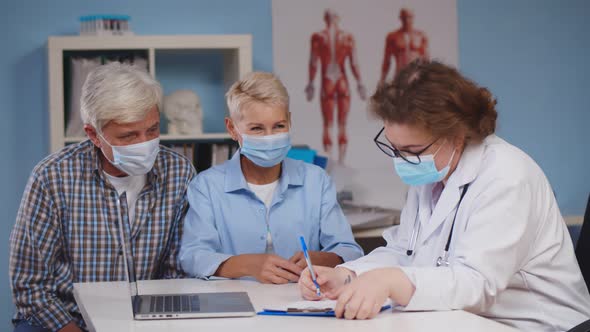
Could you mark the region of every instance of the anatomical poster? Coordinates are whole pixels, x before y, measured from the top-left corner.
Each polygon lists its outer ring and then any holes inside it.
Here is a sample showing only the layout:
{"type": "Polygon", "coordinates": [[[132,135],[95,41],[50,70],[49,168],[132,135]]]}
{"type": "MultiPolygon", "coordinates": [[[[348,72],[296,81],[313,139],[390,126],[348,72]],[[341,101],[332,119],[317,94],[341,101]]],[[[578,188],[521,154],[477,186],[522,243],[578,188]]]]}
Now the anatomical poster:
{"type": "Polygon", "coordinates": [[[367,111],[367,101],[379,83],[393,78],[403,66],[418,58],[439,60],[454,66],[458,65],[457,9],[455,0],[427,0],[407,1],[385,0],[272,0],[274,70],[287,87],[291,98],[290,109],[292,113],[292,139],[294,144],[306,145],[329,158],[328,171],[336,183],[337,190],[351,192],[356,203],[399,209],[403,204],[407,188],[396,175],[392,161],[375,146],[373,139],[382,126],[381,122],[371,117],[367,111]]]}

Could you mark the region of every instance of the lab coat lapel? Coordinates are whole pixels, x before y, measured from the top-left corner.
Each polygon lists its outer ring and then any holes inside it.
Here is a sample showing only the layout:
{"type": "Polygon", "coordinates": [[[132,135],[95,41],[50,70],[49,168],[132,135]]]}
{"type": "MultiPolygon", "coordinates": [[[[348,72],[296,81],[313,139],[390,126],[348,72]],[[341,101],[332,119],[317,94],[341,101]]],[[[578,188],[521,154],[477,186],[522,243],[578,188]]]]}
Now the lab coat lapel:
{"type": "Polygon", "coordinates": [[[438,202],[435,207],[430,218],[423,227],[423,234],[420,238],[420,243],[424,242],[427,238],[431,236],[448,217],[453,218],[451,213],[455,208],[459,200],[460,196],[459,188],[455,187],[451,187],[447,185],[442,192],[438,202]]]}
{"type": "MultiPolygon", "coordinates": [[[[423,233],[418,242],[423,243],[445,222],[452,223],[452,219],[460,199],[462,187],[475,179],[481,165],[481,161],[486,143],[495,136],[491,134],[483,143],[477,144],[471,144],[466,147],[461,157],[461,159],[456,169],[449,178],[445,187],[433,211],[430,219],[423,226],[423,233]]],[[[427,197],[431,199],[431,193],[426,192],[426,190],[432,190],[432,186],[428,186],[422,194],[423,197],[427,197]]],[[[421,204],[430,204],[430,201],[426,202],[421,200],[421,204]]]]}

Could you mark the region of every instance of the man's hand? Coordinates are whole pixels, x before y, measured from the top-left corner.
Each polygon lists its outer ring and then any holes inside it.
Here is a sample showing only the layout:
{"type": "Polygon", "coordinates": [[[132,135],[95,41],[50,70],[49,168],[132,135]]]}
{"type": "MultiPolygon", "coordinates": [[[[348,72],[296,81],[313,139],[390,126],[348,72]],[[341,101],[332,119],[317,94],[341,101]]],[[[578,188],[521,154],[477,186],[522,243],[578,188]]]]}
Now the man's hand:
{"type": "MultiPolygon", "coordinates": [[[[343,261],[341,257],[334,253],[329,252],[315,251],[309,251],[310,260],[314,266],[318,265],[319,266],[335,267],[336,266],[343,263],[343,261]]],[[[299,251],[289,259],[289,261],[299,266],[303,269],[307,266],[303,252],[299,251]]]]}

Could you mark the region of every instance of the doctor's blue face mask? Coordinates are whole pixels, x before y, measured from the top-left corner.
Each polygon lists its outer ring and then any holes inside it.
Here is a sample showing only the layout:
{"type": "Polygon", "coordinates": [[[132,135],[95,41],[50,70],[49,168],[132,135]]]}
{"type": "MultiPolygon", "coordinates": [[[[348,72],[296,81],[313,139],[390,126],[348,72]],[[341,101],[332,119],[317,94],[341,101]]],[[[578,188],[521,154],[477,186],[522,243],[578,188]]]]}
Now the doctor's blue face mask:
{"type": "MultiPolygon", "coordinates": [[[[240,149],[240,153],[257,165],[261,167],[272,167],[282,162],[285,158],[291,147],[290,132],[285,132],[271,135],[263,136],[240,134],[242,141],[240,149]]],[[[239,134],[239,132],[235,126],[234,127],[239,134]]]]}
{"type": "Polygon", "coordinates": [[[453,159],[455,152],[453,148],[453,152],[446,166],[439,171],[436,166],[434,158],[444,144],[439,147],[439,148],[434,154],[421,156],[420,157],[414,156],[406,157],[410,162],[407,161],[399,157],[393,158],[395,169],[403,182],[411,186],[423,185],[442,181],[449,172],[451,162],[453,159]]]}

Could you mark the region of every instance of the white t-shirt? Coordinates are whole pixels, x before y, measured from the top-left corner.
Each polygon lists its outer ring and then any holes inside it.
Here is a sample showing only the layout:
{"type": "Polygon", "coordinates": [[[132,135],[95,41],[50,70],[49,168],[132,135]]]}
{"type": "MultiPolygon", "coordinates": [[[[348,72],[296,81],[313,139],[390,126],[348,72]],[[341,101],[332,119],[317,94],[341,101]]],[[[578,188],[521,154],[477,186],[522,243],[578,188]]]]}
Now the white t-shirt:
{"type": "Polygon", "coordinates": [[[109,181],[115,188],[119,196],[125,192],[127,201],[129,222],[131,226],[135,219],[135,208],[137,199],[139,194],[145,185],[146,183],[146,175],[131,176],[121,177],[116,177],[109,174],[105,172],[103,172],[109,181]]]}
{"type": "Polygon", "coordinates": [[[272,238],[268,222],[270,208],[275,191],[279,181],[277,180],[271,183],[262,185],[258,185],[250,183],[247,184],[250,188],[256,195],[266,206],[266,219],[265,221],[267,229],[266,246],[266,253],[270,254],[274,253],[274,250],[272,242],[272,238]]]}

